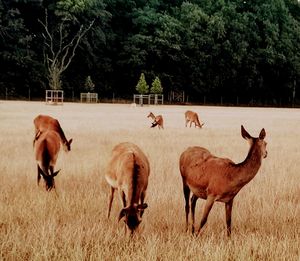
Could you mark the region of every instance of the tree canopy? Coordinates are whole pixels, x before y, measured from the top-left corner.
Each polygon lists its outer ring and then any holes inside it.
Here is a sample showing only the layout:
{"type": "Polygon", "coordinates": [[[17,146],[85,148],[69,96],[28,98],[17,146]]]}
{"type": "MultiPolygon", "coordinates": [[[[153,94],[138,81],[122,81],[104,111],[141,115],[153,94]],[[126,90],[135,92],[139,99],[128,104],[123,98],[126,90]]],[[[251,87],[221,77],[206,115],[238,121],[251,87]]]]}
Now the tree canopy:
{"type": "Polygon", "coordinates": [[[194,0],[187,1],[179,0],[67,0],[0,0],[0,63],[2,70],[0,77],[0,98],[7,94],[14,97],[26,98],[30,92],[31,97],[44,97],[44,89],[49,89],[49,65],[55,58],[55,52],[51,55],[51,42],[46,41],[45,21],[47,17],[47,28],[54,41],[53,46],[62,49],[70,44],[78,32],[86,28],[90,28],[81,37],[70,62],[60,76],[61,88],[66,92],[65,97],[77,96],[85,87],[86,75],[93,75],[95,91],[108,98],[113,94],[129,99],[136,90],[136,85],[142,72],[149,81],[159,77],[165,95],[172,91],[184,91],[191,102],[202,102],[204,97],[210,102],[219,102],[221,96],[224,101],[234,103],[238,97],[241,104],[300,105],[300,3],[296,0],[278,0],[254,1],[194,0]]]}

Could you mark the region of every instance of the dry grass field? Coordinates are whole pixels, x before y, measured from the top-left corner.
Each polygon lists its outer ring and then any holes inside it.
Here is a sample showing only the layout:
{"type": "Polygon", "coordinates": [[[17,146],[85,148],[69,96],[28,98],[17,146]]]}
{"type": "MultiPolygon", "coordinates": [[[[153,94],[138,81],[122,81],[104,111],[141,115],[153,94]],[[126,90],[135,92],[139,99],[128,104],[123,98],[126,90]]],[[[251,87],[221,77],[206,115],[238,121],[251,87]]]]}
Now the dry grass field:
{"type": "MultiPolygon", "coordinates": [[[[200,106],[148,106],[132,108],[128,105],[98,104],[79,104],[67,103],[62,106],[50,106],[40,102],[30,102],[0,101],[0,260],[267,260],[300,260],[300,109],[208,107],[200,106]],[[204,229],[198,238],[184,231],[185,222],[183,190],[178,164],[180,154],[189,146],[199,145],[207,148],[215,155],[229,158],[236,162],[244,161],[248,150],[248,145],[239,132],[242,123],[250,134],[257,137],[261,129],[265,127],[268,154],[255,178],[240,191],[234,201],[231,239],[226,237],[224,203],[218,203],[214,205],[204,229]],[[110,220],[106,218],[109,188],[104,179],[105,169],[113,146],[124,141],[130,141],[138,145],[149,158],[151,170],[146,200],[149,206],[146,210],[141,224],[134,238],[124,237],[124,222],[117,223],[117,219],[121,206],[118,196],[114,200],[110,220]],[[68,153],[61,151],[56,168],[61,170],[56,179],[58,197],[53,191],[48,194],[42,186],[38,187],[36,183],[36,166],[32,144],[34,134],[33,119],[37,114],[47,114],[58,118],[68,139],[73,138],[72,151],[68,153]],[[203,129],[184,128],[184,112],[188,109],[198,112],[201,120],[205,122],[203,129]],[[150,111],[164,115],[165,130],[150,129],[151,121],[145,117],[150,111]]],[[[204,200],[198,200],[196,211],[196,224],[198,229],[204,200]]]]}

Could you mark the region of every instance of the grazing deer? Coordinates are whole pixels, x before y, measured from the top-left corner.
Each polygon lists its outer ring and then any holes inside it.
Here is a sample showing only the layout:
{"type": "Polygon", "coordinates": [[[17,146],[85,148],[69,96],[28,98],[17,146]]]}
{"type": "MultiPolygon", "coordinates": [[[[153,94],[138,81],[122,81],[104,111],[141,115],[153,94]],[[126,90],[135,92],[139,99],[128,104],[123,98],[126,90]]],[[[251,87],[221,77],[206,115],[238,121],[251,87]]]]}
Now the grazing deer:
{"type": "Polygon", "coordinates": [[[199,120],[198,114],[192,111],[189,111],[189,110],[185,112],[185,125],[187,128],[187,125],[190,121],[190,126],[191,128],[193,122],[195,125],[195,129],[198,125],[199,129],[200,127],[201,129],[204,124],[205,123],[201,124],[199,120]]]}
{"type": "Polygon", "coordinates": [[[54,169],[57,159],[60,148],[60,138],[57,132],[52,130],[48,130],[48,131],[41,133],[38,138],[35,142],[34,147],[35,145],[35,155],[37,163],[37,182],[38,186],[42,175],[45,182],[46,190],[49,191],[53,188],[55,189],[55,184],[54,177],[58,174],[60,170],[55,172],[54,169]]]}
{"type": "Polygon", "coordinates": [[[196,202],[198,198],[206,199],[204,210],[202,217],[198,234],[206,222],[211,209],[215,201],[224,202],[225,204],[227,231],[229,237],[231,233],[231,215],[234,198],[237,194],[246,184],[252,180],[258,171],[262,163],[262,159],[267,157],[266,143],[264,140],[266,133],[262,128],[258,138],[252,137],[241,125],[241,136],[248,141],[250,145],[250,149],[246,158],[243,162],[236,164],[229,159],[223,158],[219,158],[211,154],[207,149],[200,147],[190,147],[183,152],[180,157],[180,170],[182,178],[185,201],[186,225],[186,230],[188,230],[188,223],[190,191],[192,191],[191,203],[192,225],[192,233],[194,233],[195,211],[196,202]]]}
{"type": "Polygon", "coordinates": [[[120,212],[119,217],[119,221],[123,218],[132,235],[134,231],[140,223],[145,208],[147,208],[147,204],[144,201],[145,196],[148,183],[148,178],[150,170],[148,159],[137,145],[126,142],[125,143],[121,143],[114,147],[111,159],[108,165],[107,171],[105,175],[106,180],[111,187],[111,193],[109,198],[108,213],[108,218],[109,218],[115,190],[116,188],[118,190],[123,208],[120,212]]]}
{"type": "Polygon", "coordinates": [[[58,120],[46,115],[39,115],[34,119],[35,133],[35,137],[33,143],[34,144],[41,134],[42,133],[48,130],[52,130],[56,131],[59,135],[61,143],[62,143],[63,147],[66,152],[71,150],[71,146],[72,140],[73,139],[67,140],[58,120]]]}
{"type": "Polygon", "coordinates": [[[163,119],[162,115],[155,116],[151,111],[147,117],[148,119],[149,117],[153,119],[153,122],[151,128],[156,127],[154,126],[158,126],[159,129],[162,129],[160,128],[164,129],[163,124],[163,119]]]}

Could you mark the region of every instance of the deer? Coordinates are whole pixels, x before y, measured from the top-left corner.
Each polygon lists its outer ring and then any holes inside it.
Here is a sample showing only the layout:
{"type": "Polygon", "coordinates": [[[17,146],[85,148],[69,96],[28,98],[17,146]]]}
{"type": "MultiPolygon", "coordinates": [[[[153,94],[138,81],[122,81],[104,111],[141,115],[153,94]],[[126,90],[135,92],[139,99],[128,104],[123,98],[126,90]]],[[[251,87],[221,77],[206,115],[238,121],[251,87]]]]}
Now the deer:
{"type": "Polygon", "coordinates": [[[198,235],[206,222],[213,205],[216,201],[225,203],[226,222],[227,230],[227,236],[231,236],[231,221],[233,202],[235,197],[241,189],[255,177],[262,163],[262,159],[267,158],[267,151],[266,149],[267,143],[264,139],[266,135],[264,127],[257,138],[252,137],[241,124],[241,136],[248,141],[250,148],[244,161],[236,164],[232,160],[225,158],[220,158],[213,155],[205,148],[196,146],[188,148],[180,155],[179,166],[182,179],[185,204],[186,231],[188,231],[188,220],[190,208],[189,203],[191,199],[192,232],[194,235],[195,227],[195,210],[197,199],[200,198],[206,200],[201,220],[199,229],[196,235],[198,235]],[[190,200],[190,192],[193,193],[190,200]]]}
{"type": "Polygon", "coordinates": [[[105,178],[110,187],[110,191],[107,217],[109,219],[115,190],[118,190],[120,200],[123,207],[119,214],[118,221],[124,218],[125,225],[125,235],[127,230],[126,227],[130,230],[131,237],[141,222],[144,211],[148,206],[148,204],[144,202],[148,183],[148,179],[150,172],[150,168],[148,159],[139,147],[133,143],[125,142],[117,145],[113,148],[111,158],[108,164],[105,178]]]}
{"type": "Polygon", "coordinates": [[[48,130],[53,130],[57,132],[59,134],[60,140],[63,146],[64,151],[68,152],[69,150],[70,152],[71,148],[72,139],[68,140],[67,140],[58,120],[51,117],[52,116],[44,115],[39,115],[34,119],[35,135],[33,145],[42,133],[48,130]]]}
{"type": "Polygon", "coordinates": [[[58,174],[60,170],[54,172],[54,169],[60,149],[60,138],[59,134],[55,131],[51,130],[47,130],[47,131],[40,133],[39,138],[35,142],[34,146],[35,150],[35,157],[37,164],[37,183],[38,187],[42,176],[45,182],[46,191],[50,191],[55,188],[55,184],[54,177],[58,174]]]}
{"type": "Polygon", "coordinates": [[[190,121],[190,126],[191,128],[193,122],[195,125],[195,129],[198,125],[199,128],[202,128],[204,124],[204,123],[201,124],[199,120],[198,114],[195,112],[189,110],[185,112],[185,125],[187,128],[187,125],[190,121]]]}
{"type": "Polygon", "coordinates": [[[152,118],[153,120],[153,122],[151,128],[155,128],[153,127],[158,126],[159,129],[164,129],[163,124],[163,119],[162,115],[155,116],[152,112],[150,112],[147,117],[148,118],[152,118]]]}

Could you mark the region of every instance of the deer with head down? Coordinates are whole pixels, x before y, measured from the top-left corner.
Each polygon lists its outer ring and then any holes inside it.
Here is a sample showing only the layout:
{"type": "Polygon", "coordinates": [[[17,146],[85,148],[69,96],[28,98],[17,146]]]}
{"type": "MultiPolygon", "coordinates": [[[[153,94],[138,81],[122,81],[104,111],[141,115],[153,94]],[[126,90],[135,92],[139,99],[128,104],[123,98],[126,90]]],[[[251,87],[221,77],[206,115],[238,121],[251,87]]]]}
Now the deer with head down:
{"type": "Polygon", "coordinates": [[[152,123],[151,129],[152,128],[156,126],[158,126],[159,129],[164,129],[163,123],[163,119],[162,115],[158,115],[156,116],[151,112],[150,112],[147,117],[148,118],[152,118],[153,122],[152,123]]]}
{"type": "Polygon", "coordinates": [[[119,194],[120,199],[123,206],[119,214],[119,222],[122,218],[131,232],[131,236],[139,225],[144,211],[148,205],[144,203],[150,170],[148,159],[139,147],[132,143],[124,142],[114,147],[111,158],[109,162],[105,176],[106,180],[110,186],[111,190],[109,198],[108,213],[107,215],[109,219],[115,190],[117,189],[119,194]]]}
{"type": "Polygon", "coordinates": [[[187,128],[187,125],[190,121],[190,128],[192,125],[193,122],[195,125],[195,129],[198,125],[199,128],[202,128],[204,124],[204,123],[201,124],[197,113],[189,110],[185,112],[185,125],[187,128]]]}
{"type": "Polygon", "coordinates": [[[40,180],[42,175],[45,182],[45,186],[47,191],[55,189],[55,184],[54,177],[58,174],[60,170],[54,172],[54,169],[57,159],[60,148],[60,138],[56,131],[49,130],[48,131],[41,133],[38,138],[35,142],[34,146],[35,150],[35,156],[37,164],[37,184],[39,185],[40,180]]]}
{"type": "Polygon", "coordinates": [[[262,128],[258,138],[252,137],[241,125],[241,136],[249,142],[250,148],[247,157],[243,162],[236,164],[229,159],[216,157],[210,153],[207,149],[200,147],[190,147],[181,154],[179,165],[183,183],[183,187],[185,202],[186,226],[186,230],[188,230],[188,219],[190,208],[189,204],[190,196],[190,191],[192,192],[191,203],[192,227],[192,233],[194,233],[195,213],[196,202],[198,198],[206,199],[206,201],[200,224],[198,234],[206,222],[213,204],[217,201],[225,203],[226,220],[227,230],[227,235],[230,236],[231,232],[231,217],[233,202],[234,198],[237,194],[246,184],[252,180],[257,173],[262,163],[262,159],[267,157],[266,143],[264,140],[266,133],[262,128]]]}
{"type": "Polygon", "coordinates": [[[39,115],[34,119],[35,133],[35,137],[33,143],[34,144],[41,134],[42,133],[48,130],[52,130],[57,132],[59,136],[64,149],[66,152],[71,150],[71,146],[72,140],[73,139],[67,140],[58,120],[51,117],[52,116],[44,115],[39,115]]]}

